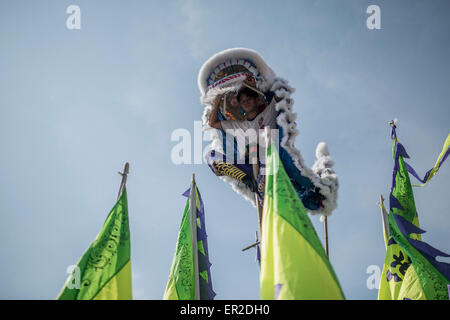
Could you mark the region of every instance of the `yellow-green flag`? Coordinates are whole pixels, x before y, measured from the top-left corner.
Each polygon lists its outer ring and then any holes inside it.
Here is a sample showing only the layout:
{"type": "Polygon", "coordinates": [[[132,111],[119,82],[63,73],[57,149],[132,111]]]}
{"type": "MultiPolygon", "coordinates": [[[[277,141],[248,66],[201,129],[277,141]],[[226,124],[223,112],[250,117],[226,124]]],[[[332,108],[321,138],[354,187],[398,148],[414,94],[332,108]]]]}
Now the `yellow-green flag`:
{"type": "Polygon", "coordinates": [[[419,185],[413,185],[416,187],[421,187],[425,186],[438,171],[440,167],[445,161],[448,157],[450,153],[450,134],[448,134],[441,152],[433,168],[428,171],[422,180],[417,174],[413,168],[408,165],[407,167],[408,171],[420,181],[423,183],[419,185]]]}
{"type": "Polygon", "coordinates": [[[271,300],[276,299],[289,300],[312,299],[328,299],[337,300],[344,299],[344,295],[338,280],[321,243],[303,205],[289,179],[279,158],[277,150],[274,146],[270,146],[266,153],[266,184],[262,226],[261,261],[260,283],[261,299],[271,300]]]}
{"type": "Polygon", "coordinates": [[[191,186],[183,195],[187,197],[185,208],[182,219],[175,251],[167,285],[163,297],[164,300],[212,300],[216,294],[213,290],[212,285],[208,247],[207,240],[204,205],[201,196],[194,179],[193,178],[191,186]]]}
{"type": "Polygon", "coordinates": [[[62,300],[132,300],[130,245],[130,234],[128,216],[128,210],[126,189],[124,188],[122,193],[119,199],[109,214],[105,222],[101,231],[82,257],[67,280],[57,299],[62,300]]]}
{"type": "MultiPolygon", "coordinates": [[[[378,297],[379,300],[448,300],[448,286],[450,282],[450,264],[436,260],[438,256],[449,257],[449,255],[434,248],[422,240],[421,236],[425,231],[420,229],[418,216],[415,204],[414,197],[408,173],[411,169],[403,159],[409,157],[404,147],[398,140],[394,125],[391,134],[393,149],[394,166],[391,191],[389,200],[390,204],[388,221],[389,227],[389,233],[384,264],[378,297]]],[[[444,162],[445,156],[440,163],[444,162]]]]}

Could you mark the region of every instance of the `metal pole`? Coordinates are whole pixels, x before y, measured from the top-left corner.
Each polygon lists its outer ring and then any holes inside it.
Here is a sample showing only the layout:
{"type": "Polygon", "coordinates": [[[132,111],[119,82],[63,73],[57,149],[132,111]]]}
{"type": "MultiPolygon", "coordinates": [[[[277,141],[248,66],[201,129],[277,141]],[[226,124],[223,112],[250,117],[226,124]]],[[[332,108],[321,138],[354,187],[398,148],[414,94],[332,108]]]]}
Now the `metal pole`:
{"type": "Polygon", "coordinates": [[[197,215],[196,204],[195,181],[195,174],[193,174],[190,192],[190,215],[191,237],[192,245],[193,249],[194,269],[195,291],[195,300],[200,300],[199,281],[198,253],[197,240],[197,215]]]}
{"type": "Polygon", "coordinates": [[[260,241],[257,240],[256,242],[251,245],[248,246],[242,249],[242,251],[245,251],[256,246],[260,244],[260,241]]]}
{"type": "MultiPolygon", "coordinates": [[[[252,165],[253,173],[253,177],[256,183],[258,178],[260,166],[259,168],[259,157],[258,159],[259,147],[256,141],[254,144],[250,144],[249,149],[249,160],[252,165]]],[[[255,202],[257,209],[258,227],[261,240],[262,238],[262,208],[259,201],[258,196],[258,189],[255,193],[255,202]]]]}
{"type": "MultiPolygon", "coordinates": [[[[251,248],[261,244],[262,240],[262,222],[263,208],[260,203],[258,197],[258,192],[255,192],[255,201],[257,209],[258,228],[260,240],[242,249],[243,252],[251,248]]],[[[252,165],[253,173],[253,177],[257,183],[257,178],[259,174],[259,157],[258,159],[259,149],[257,144],[255,145],[250,145],[249,150],[249,160],[252,165]]],[[[266,143],[266,147],[267,149],[270,142],[270,131],[269,127],[265,127],[266,143]]]]}
{"type": "MultiPolygon", "coordinates": [[[[262,237],[262,207],[259,201],[258,196],[258,192],[256,192],[255,195],[255,200],[257,207],[257,213],[259,232],[261,239],[262,237]]],[[[256,182],[259,172],[259,164],[257,163],[252,165],[253,167],[253,175],[254,175],[256,182]]]]}
{"type": "Polygon", "coordinates": [[[388,214],[384,206],[384,198],[381,194],[380,196],[380,200],[379,204],[381,209],[382,221],[385,235],[386,239],[386,244],[390,237],[389,225],[388,218],[388,214]]]}
{"type": "Polygon", "coordinates": [[[327,257],[329,257],[329,253],[328,236],[328,228],[327,217],[326,215],[324,219],[325,233],[325,239],[326,249],[326,253],[327,257]]]}

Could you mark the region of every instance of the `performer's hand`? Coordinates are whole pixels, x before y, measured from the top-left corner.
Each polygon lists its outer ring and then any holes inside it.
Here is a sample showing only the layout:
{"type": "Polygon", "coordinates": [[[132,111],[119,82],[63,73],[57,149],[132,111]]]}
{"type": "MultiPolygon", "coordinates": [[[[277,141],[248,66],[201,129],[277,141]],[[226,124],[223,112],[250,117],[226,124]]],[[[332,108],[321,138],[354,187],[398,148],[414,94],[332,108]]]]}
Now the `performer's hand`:
{"type": "Polygon", "coordinates": [[[215,99],[213,105],[213,107],[210,113],[208,123],[210,127],[217,129],[222,129],[221,121],[218,118],[218,109],[220,102],[221,100],[222,102],[223,95],[218,95],[215,99]]]}
{"type": "Polygon", "coordinates": [[[220,102],[223,100],[224,95],[223,94],[219,94],[221,95],[218,95],[214,101],[214,108],[218,107],[220,102]]]}
{"type": "Polygon", "coordinates": [[[252,192],[257,192],[258,188],[256,181],[254,180],[252,176],[247,175],[242,178],[242,182],[247,186],[249,187],[252,192]]]}

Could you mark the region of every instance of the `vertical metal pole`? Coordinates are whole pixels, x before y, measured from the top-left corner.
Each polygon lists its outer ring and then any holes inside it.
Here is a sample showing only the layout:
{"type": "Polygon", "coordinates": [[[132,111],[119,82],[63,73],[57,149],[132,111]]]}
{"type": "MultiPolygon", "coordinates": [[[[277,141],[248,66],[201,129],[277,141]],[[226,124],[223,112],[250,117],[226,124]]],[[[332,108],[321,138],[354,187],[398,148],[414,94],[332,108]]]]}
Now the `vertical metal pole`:
{"type": "Polygon", "coordinates": [[[200,300],[199,281],[198,253],[197,238],[197,213],[195,185],[195,174],[193,174],[190,192],[190,215],[191,237],[192,245],[193,249],[194,269],[195,293],[195,300],[200,300]]]}
{"type": "Polygon", "coordinates": [[[386,244],[387,246],[387,241],[389,240],[390,234],[388,218],[388,214],[384,206],[384,198],[381,194],[380,196],[380,203],[382,219],[385,236],[386,244]]]}
{"type": "Polygon", "coordinates": [[[329,253],[328,236],[328,230],[327,217],[326,215],[324,219],[325,233],[325,239],[326,249],[326,253],[327,257],[329,257],[329,253]]]}
{"type": "MultiPolygon", "coordinates": [[[[258,197],[258,193],[256,191],[255,196],[255,200],[257,207],[257,213],[258,223],[259,233],[262,240],[262,207],[259,201],[258,197]]],[[[257,162],[256,164],[252,164],[253,168],[253,174],[255,178],[256,182],[259,172],[259,165],[257,162]]]]}
{"type": "MultiPolygon", "coordinates": [[[[260,203],[258,197],[258,193],[255,194],[255,199],[257,206],[258,221],[260,238],[260,242],[262,243],[262,226],[263,212],[263,208],[260,203]]],[[[264,129],[265,133],[265,137],[266,141],[264,142],[266,150],[266,154],[271,142],[271,136],[270,129],[267,125],[264,129]]],[[[257,158],[257,165],[253,164],[253,171],[255,178],[256,179],[257,179],[259,172],[259,167],[258,156],[257,158]]],[[[267,163],[267,159],[265,159],[264,163],[267,163]]],[[[259,153],[259,148],[258,151],[257,156],[259,153]]],[[[267,171],[266,167],[266,172],[264,172],[264,175],[267,171]]]]}

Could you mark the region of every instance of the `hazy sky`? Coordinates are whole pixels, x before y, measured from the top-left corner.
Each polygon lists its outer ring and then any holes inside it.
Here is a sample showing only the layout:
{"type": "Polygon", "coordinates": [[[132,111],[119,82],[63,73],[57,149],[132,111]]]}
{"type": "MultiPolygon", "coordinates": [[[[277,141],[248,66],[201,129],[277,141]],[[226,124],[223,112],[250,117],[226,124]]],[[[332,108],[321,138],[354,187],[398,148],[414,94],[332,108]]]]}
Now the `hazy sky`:
{"type": "MultiPolygon", "coordinates": [[[[288,80],[293,87],[299,134],[295,143],[309,166],[313,165],[315,146],[322,141],[327,142],[340,180],[338,208],[329,219],[330,257],[347,299],[376,299],[377,290],[368,290],[366,269],[371,265],[382,267],[385,254],[378,197],[389,193],[393,166],[388,121],[397,116],[399,137],[412,159],[408,161],[422,175],[433,166],[449,131],[450,71],[449,13],[450,2],[446,1],[196,1],[4,1],[0,2],[0,211],[3,229],[0,235],[0,299],[55,299],[67,276],[66,267],[76,263],[100,230],[107,214],[115,202],[120,182],[118,173],[127,160],[132,168],[127,183],[132,247],[133,295],[135,299],[161,299],[167,282],[185,201],[181,194],[188,188],[194,171],[205,206],[213,286],[218,299],[259,299],[259,271],[253,251],[242,253],[241,249],[253,242],[257,224],[256,211],[250,204],[214,175],[206,165],[174,165],[169,157],[175,144],[170,138],[174,129],[187,128],[193,135],[194,121],[201,120],[202,110],[196,75],[204,61],[217,52],[231,47],[247,47],[258,51],[278,75],[288,80]],[[81,30],[70,30],[66,27],[67,7],[73,3],[81,8],[81,30]],[[371,3],[381,7],[381,30],[368,30],[366,9],[371,3]]],[[[450,172],[447,163],[426,187],[414,191],[422,228],[428,231],[422,238],[443,251],[450,252],[449,187],[450,172]]],[[[316,215],[312,220],[323,241],[323,226],[316,215]]]]}

